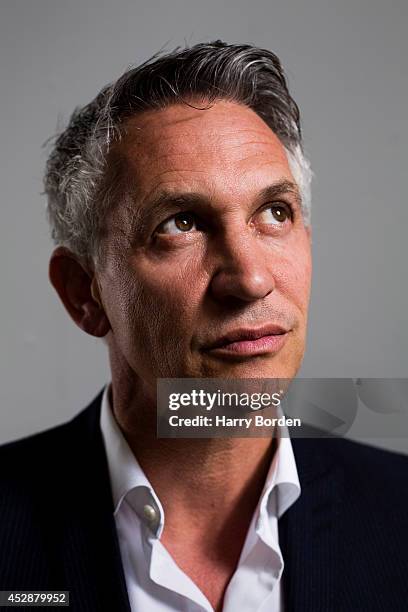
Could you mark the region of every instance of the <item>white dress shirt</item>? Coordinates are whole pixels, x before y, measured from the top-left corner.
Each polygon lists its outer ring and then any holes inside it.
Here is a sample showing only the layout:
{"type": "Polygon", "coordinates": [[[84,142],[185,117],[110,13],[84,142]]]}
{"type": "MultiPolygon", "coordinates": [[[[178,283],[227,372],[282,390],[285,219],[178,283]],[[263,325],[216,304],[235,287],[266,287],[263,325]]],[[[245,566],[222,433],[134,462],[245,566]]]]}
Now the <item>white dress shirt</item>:
{"type": "MultiPolygon", "coordinates": [[[[103,394],[100,424],[108,461],[114,507],[114,514],[128,594],[132,612],[213,612],[213,607],[198,586],[181,570],[160,540],[165,520],[164,510],[157,495],[127,443],[114,417],[110,404],[107,384],[103,394]]],[[[300,495],[300,485],[290,437],[278,436],[277,446],[262,493],[251,522],[237,567],[226,589],[223,605],[223,612],[283,612],[282,589],[281,579],[284,563],[278,541],[278,520],[300,495]]]]}

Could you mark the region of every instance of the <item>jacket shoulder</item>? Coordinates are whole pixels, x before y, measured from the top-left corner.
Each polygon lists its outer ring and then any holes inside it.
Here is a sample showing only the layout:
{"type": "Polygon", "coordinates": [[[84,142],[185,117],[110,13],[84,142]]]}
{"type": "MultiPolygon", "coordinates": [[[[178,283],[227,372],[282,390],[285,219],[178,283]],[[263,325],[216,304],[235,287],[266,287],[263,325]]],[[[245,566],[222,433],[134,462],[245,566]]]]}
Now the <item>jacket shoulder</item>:
{"type": "Polygon", "coordinates": [[[342,475],[345,490],[348,494],[349,499],[360,500],[364,499],[375,500],[376,509],[383,502],[389,505],[393,499],[398,506],[408,505],[408,488],[407,484],[408,464],[408,455],[380,448],[364,443],[333,435],[329,437],[296,438],[292,441],[296,462],[301,480],[308,480],[316,475],[330,473],[331,468],[336,468],[342,475]]]}
{"type": "Polygon", "coordinates": [[[345,468],[355,473],[356,477],[367,475],[367,471],[371,473],[375,473],[378,477],[385,476],[388,478],[402,480],[406,477],[408,466],[408,455],[394,451],[372,446],[373,445],[342,438],[332,438],[330,446],[330,450],[332,454],[338,462],[342,463],[345,468]]]}
{"type": "Polygon", "coordinates": [[[361,503],[367,507],[371,506],[376,515],[382,514],[387,515],[392,508],[394,518],[401,513],[405,514],[408,504],[408,456],[401,453],[372,446],[372,445],[339,437],[327,440],[326,452],[330,454],[331,460],[343,473],[343,485],[347,503],[356,508],[361,503]]]}
{"type": "Polygon", "coordinates": [[[0,487],[7,482],[21,482],[21,478],[33,480],[43,478],[57,471],[68,459],[72,460],[81,443],[85,438],[93,433],[98,425],[100,404],[102,393],[102,389],[91,403],[71,419],[61,424],[10,442],[0,445],[0,487]]]}

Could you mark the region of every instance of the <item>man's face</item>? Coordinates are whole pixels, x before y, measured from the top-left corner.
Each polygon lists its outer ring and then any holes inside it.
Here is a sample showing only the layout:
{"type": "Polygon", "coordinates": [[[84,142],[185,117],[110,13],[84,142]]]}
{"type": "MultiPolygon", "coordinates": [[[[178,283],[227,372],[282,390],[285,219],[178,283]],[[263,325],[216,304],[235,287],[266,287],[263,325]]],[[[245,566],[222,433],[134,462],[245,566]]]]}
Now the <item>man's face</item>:
{"type": "Polygon", "coordinates": [[[178,104],[163,110],[146,112],[129,120],[127,134],[113,152],[121,166],[123,194],[113,206],[107,219],[103,245],[105,264],[97,273],[104,307],[112,328],[109,338],[111,352],[121,364],[152,389],[158,377],[292,378],[298,370],[304,353],[311,272],[310,238],[302,218],[298,192],[282,144],[261,118],[248,108],[231,102],[219,101],[205,111],[178,104]]]}

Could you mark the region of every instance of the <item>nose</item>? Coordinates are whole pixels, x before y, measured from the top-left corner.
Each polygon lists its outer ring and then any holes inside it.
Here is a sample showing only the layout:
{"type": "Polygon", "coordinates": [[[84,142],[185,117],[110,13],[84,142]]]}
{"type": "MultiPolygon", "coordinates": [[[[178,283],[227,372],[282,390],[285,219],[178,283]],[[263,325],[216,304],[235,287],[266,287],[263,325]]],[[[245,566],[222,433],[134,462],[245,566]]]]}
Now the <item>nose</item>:
{"type": "Polygon", "coordinates": [[[236,232],[234,236],[224,237],[217,247],[217,267],[211,281],[211,292],[216,300],[221,301],[232,299],[244,302],[250,302],[264,298],[275,289],[275,280],[271,268],[271,262],[264,244],[261,239],[248,227],[242,232],[236,232]]]}

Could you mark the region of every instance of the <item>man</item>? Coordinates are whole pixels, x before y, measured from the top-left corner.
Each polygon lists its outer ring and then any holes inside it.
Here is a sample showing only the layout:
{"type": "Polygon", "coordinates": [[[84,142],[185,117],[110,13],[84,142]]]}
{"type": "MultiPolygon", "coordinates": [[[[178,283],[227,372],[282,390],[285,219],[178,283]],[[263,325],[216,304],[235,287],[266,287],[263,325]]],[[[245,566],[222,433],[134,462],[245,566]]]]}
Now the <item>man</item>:
{"type": "Polygon", "coordinates": [[[57,139],[47,167],[45,183],[52,234],[57,246],[50,260],[50,279],[72,319],[86,333],[103,338],[108,345],[112,382],[71,422],[1,448],[0,589],[70,591],[70,606],[75,611],[254,610],[407,610],[406,458],[338,438],[289,440],[277,432],[270,438],[165,439],[156,437],[156,381],[161,378],[294,378],[304,355],[311,273],[310,168],[303,154],[298,107],[289,94],[281,63],[273,53],[247,45],[230,45],[217,41],[163,55],[129,71],[72,116],[69,126],[57,139]]]}

